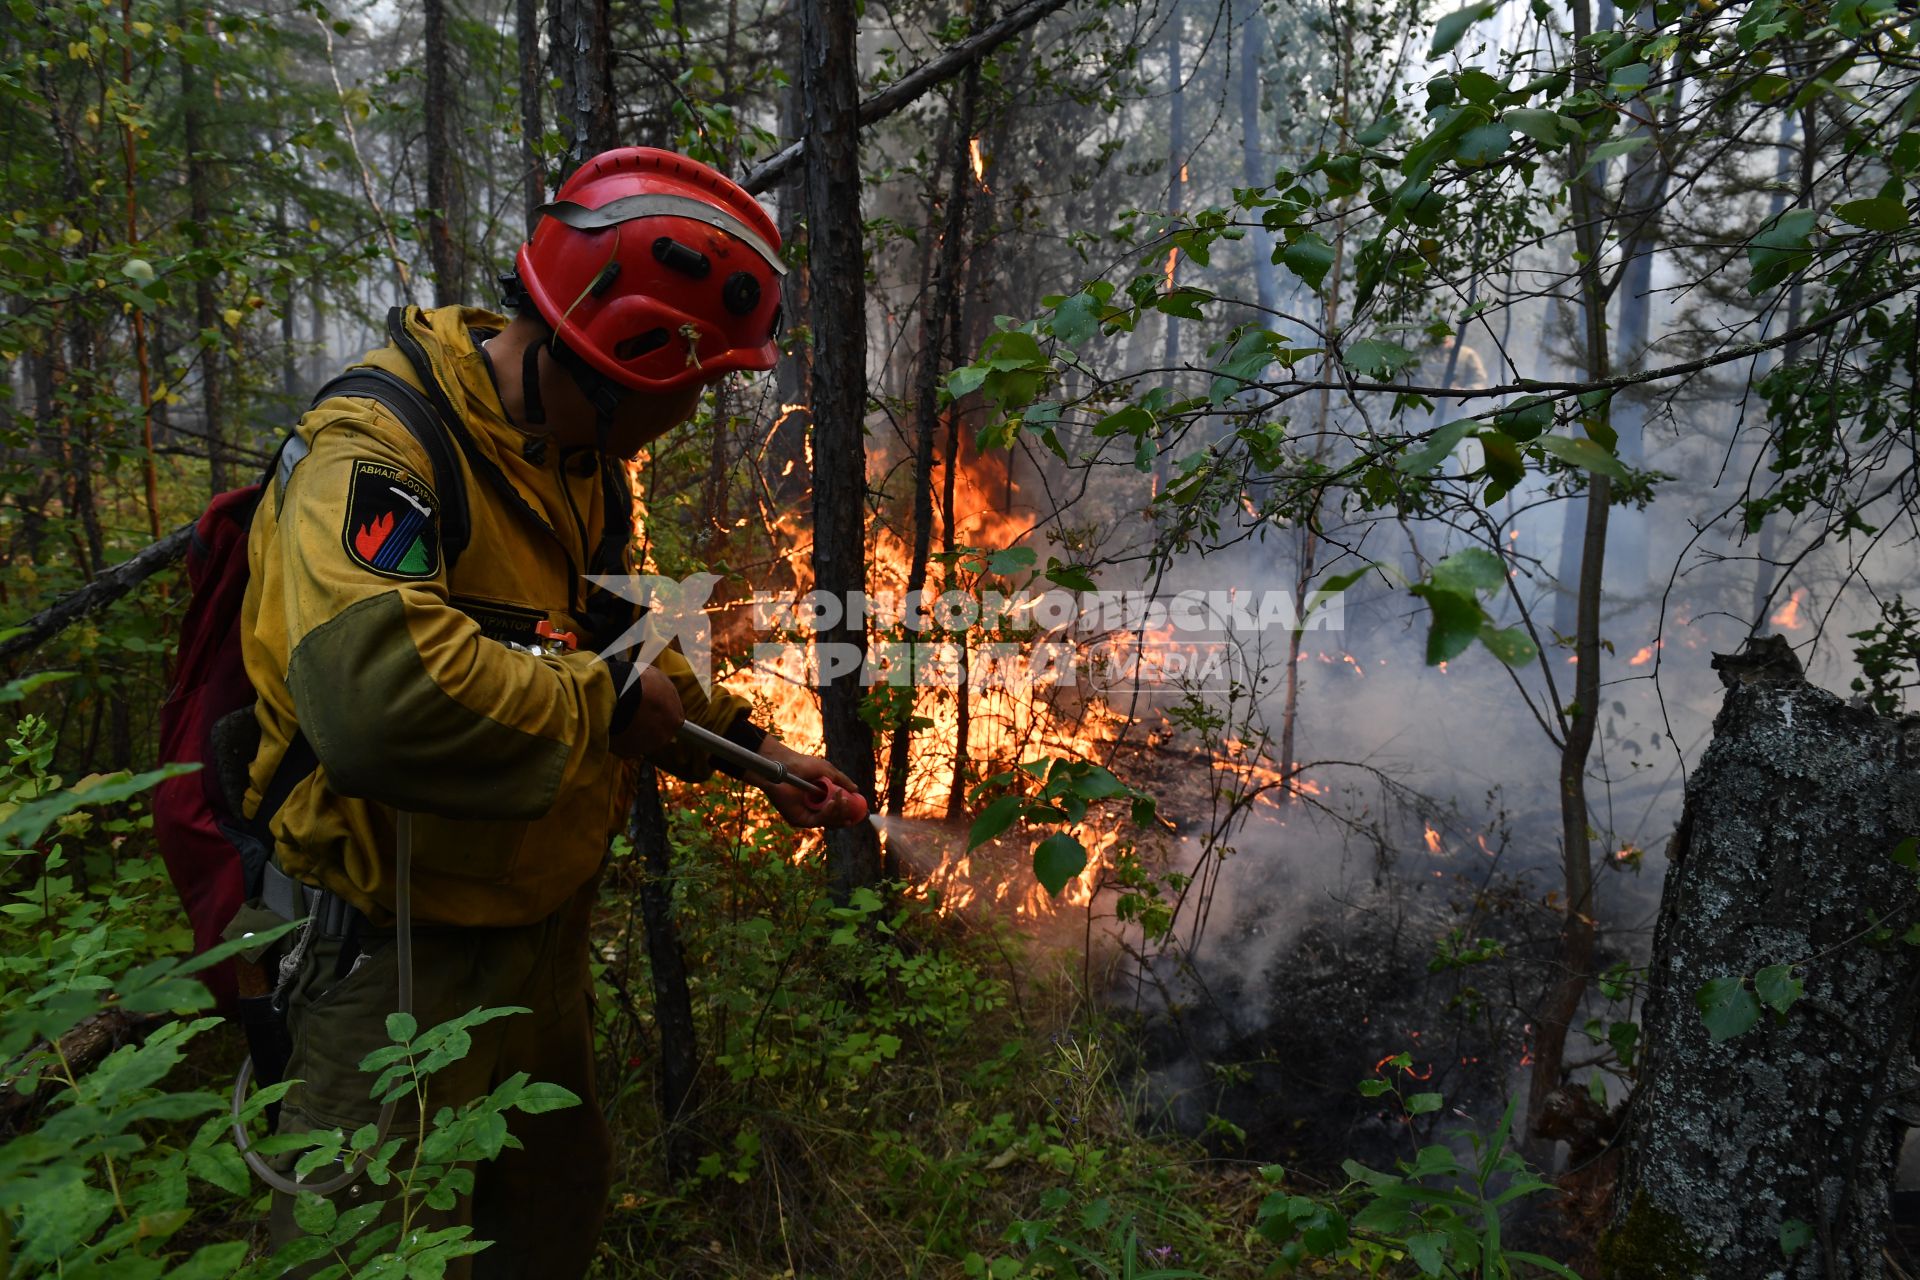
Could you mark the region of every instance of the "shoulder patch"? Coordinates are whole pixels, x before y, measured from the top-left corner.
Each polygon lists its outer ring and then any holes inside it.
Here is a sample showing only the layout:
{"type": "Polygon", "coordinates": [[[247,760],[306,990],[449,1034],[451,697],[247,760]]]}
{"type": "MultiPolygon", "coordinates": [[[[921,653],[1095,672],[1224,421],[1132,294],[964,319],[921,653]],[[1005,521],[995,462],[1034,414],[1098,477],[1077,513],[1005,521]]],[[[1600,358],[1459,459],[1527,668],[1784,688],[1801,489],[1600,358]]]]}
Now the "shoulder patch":
{"type": "Polygon", "coordinates": [[[434,578],[440,567],[438,504],[431,489],[403,469],[370,460],[353,461],[342,541],[352,561],[382,576],[403,579],[434,578]]]}

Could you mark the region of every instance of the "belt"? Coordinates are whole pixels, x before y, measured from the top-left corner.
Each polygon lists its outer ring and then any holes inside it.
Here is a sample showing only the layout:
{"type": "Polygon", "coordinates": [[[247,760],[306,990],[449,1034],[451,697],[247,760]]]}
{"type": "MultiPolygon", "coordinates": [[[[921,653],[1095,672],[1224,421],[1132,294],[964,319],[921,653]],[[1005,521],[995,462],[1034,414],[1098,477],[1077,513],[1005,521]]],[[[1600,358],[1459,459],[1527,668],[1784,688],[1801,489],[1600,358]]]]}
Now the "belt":
{"type": "Polygon", "coordinates": [[[264,869],[261,891],[261,904],[284,920],[291,921],[314,917],[314,927],[322,937],[344,938],[356,933],[356,924],[365,926],[364,914],[339,895],[294,879],[270,861],[264,869]]]}

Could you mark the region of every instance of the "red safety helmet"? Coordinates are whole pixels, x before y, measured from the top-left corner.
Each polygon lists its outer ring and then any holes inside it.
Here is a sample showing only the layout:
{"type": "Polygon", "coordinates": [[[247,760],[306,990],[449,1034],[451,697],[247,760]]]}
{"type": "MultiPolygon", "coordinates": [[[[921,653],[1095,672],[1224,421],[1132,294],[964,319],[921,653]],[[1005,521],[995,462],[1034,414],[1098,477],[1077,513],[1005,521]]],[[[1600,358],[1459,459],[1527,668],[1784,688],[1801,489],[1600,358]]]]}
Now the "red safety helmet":
{"type": "Polygon", "coordinates": [[[553,331],[552,349],[597,402],[619,394],[619,389],[667,391],[740,369],[767,370],[776,363],[781,287],[780,237],[768,214],[748,192],[708,166],[675,152],[631,146],[605,152],[582,165],[563,184],[554,201],[540,207],[534,232],[516,255],[518,285],[553,331]],[[601,377],[615,386],[595,388],[601,377]]]}

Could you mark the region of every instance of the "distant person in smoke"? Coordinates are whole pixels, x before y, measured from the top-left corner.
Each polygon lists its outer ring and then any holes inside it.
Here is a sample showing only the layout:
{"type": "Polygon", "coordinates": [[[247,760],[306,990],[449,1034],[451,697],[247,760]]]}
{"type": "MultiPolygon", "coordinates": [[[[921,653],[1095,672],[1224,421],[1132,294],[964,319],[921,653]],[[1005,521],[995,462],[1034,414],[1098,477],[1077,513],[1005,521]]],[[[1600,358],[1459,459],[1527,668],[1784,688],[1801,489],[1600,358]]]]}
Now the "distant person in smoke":
{"type": "MultiPolygon", "coordinates": [[[[247,809],[257,819],[268,794],[275,863],[260,907],[306,921],[281,982],[293,1046],[280,1130],[359,1129],[378,1115],[360,1060],[389,1041],[384,1021],[396,1005],[395,814],[411,815],[414,1017],[422,1029],[481,1006],[532,1010],[475,1027],[471,1052],[435,1077],[426,1114],[479,1097],[516,1071],[573,1090],[583,1105],[510,1119],[521,1148],[475,1170],[474,1194],[457,1209],[414,1220],[427,1228],[470,1220],[489,1247],[448,1274],[571,1277],[588,1271],[608,1195],[611,1149],[593,1079],[588,923],[601,862],[623,815],[625,762],[643,758],[696,781],[714,766],[675,738],[683,718],[778,760],[803,779],[855,786],[826,760],[799,754],[750,721],[746,701],[717,687],[709,697],[683,656],[669,649],[640,669],[612,652],[641,610],[588,579],[632,572],[633,503],[624,460],[690,416],[704,387],[731,372],[774,365],[783,269],[773,222],[749,194],[707,166],[664,150],[610,151],[582,165],[542,214],[505,285],[511,318],[475,308],[395,309],[387,346],[365,357],[437,402],[464,493],[436,492],[434,457],[396,415],[376,399],[333,397],[309,411],[286,449],[250,530],[252,576],[242,620],[244,660],[257,692],[262,744],[251,765],[247,809]],[[443,536],[457,500],[466,540],[451,568],[443,536]]],[[[769,799],[796,826],[845,825],[843,803],[816,805],[795,785],[770,785],[769,799]]],[[[333,1197],[343,1207],[392,1193],[362,1180],[333,1197]]],[[[275,1237],[296,1236],[290,1196],[276,1195],[275,1237]]],[[[392,1131],[414,1135],[421,1119],[401,1111],[392,1131]]]]}

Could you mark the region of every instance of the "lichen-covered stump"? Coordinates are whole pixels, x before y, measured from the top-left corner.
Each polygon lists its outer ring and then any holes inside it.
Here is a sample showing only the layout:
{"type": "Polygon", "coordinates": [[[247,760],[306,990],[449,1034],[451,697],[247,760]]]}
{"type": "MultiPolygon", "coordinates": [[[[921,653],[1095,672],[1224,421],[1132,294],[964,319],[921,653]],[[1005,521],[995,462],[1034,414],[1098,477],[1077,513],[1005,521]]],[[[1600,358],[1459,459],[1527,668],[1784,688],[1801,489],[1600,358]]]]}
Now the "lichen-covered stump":
{"type": "Polygon", "coordinates": [[[1920,833],[1920,717],[1885,718],[1808,685],[1784,640],[1755,640],[1741,656],[1714,660],[1728,689],[1711,745],[1689,783],[1654,942],[1640,1079],[1628,1123],[1626,1153],[1601,1254],[1608,1275],[1623,1280],[1709,1277],[1875,1280],[1882,1275],[1888,1187],[1916,1075],[1912,1041],[1920,986],[1920,948],[1902,937],[1920,915],[1915,871],[1893,857],[1904,839],[1920,833]],[[1713,1041],[1698,999],[1704,984],[1727,977],[1716,1022],[1725,1039],[1713,1041]]]}

